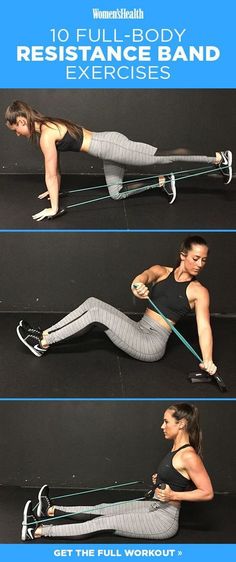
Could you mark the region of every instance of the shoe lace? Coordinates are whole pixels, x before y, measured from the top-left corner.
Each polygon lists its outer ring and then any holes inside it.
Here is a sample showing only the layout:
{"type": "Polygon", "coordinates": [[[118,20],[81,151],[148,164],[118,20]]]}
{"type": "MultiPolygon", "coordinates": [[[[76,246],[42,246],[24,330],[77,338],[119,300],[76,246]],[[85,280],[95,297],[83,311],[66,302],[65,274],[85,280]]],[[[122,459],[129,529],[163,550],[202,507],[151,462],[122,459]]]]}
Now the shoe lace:
{"type": "Polygon", "coordinates": [[[41,330],[39,329],[37,329],[29,328],[28,331],[33,334],[37,334],[37,335],[41,334],[41,330]]]}

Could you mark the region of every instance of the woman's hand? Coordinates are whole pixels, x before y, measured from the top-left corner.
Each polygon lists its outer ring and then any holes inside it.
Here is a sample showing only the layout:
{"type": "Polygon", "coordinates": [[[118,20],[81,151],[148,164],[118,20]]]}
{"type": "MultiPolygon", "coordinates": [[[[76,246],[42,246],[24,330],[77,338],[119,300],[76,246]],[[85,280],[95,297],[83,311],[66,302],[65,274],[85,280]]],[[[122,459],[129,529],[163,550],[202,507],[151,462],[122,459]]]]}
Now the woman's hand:
{"type": "Polygon", "coordinates": [[[149,295],[149,290],[147,286],[142,283],[134,281],[131,286],[131,289],[134,295],[139,298],[142,299],[147,299],[149,295]]]}
{"type": "Polygon", "coordinates": [[[58,213],[56,212],[50,208],[45,208],[44,210],[32,216],[33,219],[37,221],[41,221],[49,217],[52,217],[56,215],[58,213]]]}
{"type": "Polygon", "coordinates": [[[46,191],[44,192],[38,196],[38,200],[39,198],[40,200],[46,198],[47,196],[49,201],[50,199],[49,193],[50,192],[46,191]]]}
{"type": "Polygon", "coordinates": [[[208,361],[204,361],[199,364],[200,368],[206,371],[208,374],[213,375],[216,373],[217,369],[217,367],[212,360],[206,360],[208,361]]]}
{"type": "Polygon", "coordinates": [[[157,499],[162,502],[168,502],[172,500],[173,498],[173,492],[168,484],[166,484],[165,487],[165,489],[157,488],[155,489],[154,498],[157,499]]]}

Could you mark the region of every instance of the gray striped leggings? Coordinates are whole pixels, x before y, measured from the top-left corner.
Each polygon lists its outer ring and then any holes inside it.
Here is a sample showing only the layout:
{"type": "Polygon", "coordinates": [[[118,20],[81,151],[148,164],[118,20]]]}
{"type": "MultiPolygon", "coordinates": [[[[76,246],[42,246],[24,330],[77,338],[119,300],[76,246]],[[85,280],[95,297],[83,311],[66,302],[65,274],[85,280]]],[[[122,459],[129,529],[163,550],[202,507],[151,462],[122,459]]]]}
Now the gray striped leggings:
{"type": "Polygon", "coordinates": [[[73,507],[55,506],[58,516],[60,512],[67,513],[71,513],[73,519],[73,513],[90,513],[93,515],[100,515],[100,517],[81,523],[74,523],[62,525],[43,525],[41,529],[42,531],[42,536],[51,538],[58,537],[69,537],[73,539],[82,539],[86,536],[101,532],[113,531],[115,535],[134,538],[157,540],[166,539],[174,536],[178,532],[179,509],[179,504],[163,503],[156,501],[135,501],[113,504],[102,504],[95,506],[79,506],[73,507]]]}
{"type": "Polygon", "coordinates": [[[102,325],[105,329],[105,333],[112,342],[119,348],[135,359],[150,362],[159,360],[164,355],[170,332],[145,314],[141,320],[137,322],[131,319],[123,313],[110,305],[91,296],[80,306],[57,323],[48,329],[48,335],[44,338],[49,345],[59,342],[75,334],[82,335],[95,325],[102,325]]]}
{"type": "MultiPolygon", "coordinates": [[[[151,186],[137,187],[138,191],[130,189],[129,184],[123,185],[123,180],[125,169],[124,165],[135,165],[144,166],[158,164],[168,164],[175,161],[200,162],[211,164],[215,164],[215,157],[191,155],[179,155],[160,156],[156,155],[157,151],[156,147],[143,143],[131,141],[123,134],[116,132],[101,132],[97,133],[93,133],[91,143],[87,154],[103,159],[104,172],[107,186],[112,199],[122,199],[139,192],[148,190],[151,186]]],[[[156,182],[154,177],[153,183],[156,182]]]]}

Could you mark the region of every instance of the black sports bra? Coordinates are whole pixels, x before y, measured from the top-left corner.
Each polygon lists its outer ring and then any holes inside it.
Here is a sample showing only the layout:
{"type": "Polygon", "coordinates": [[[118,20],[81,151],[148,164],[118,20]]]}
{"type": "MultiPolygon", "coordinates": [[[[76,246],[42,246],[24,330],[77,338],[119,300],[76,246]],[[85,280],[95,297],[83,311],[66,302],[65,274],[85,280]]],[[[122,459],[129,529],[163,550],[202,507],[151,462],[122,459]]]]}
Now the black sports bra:
{"type": "MultiPolygon", "coordinates": [[[[191,311],[188,299],[186,293],[187,288],[190,283],[196,279],[192,278],[191,280],[183,282],[176,282],[174,275],[174,269],[168,276],[168,277],[158,282],[152,287],[150,295],[151,299],[154,303],[166,317],[174,322],[176,322],[181,318],[191,311]]],[[[148,307],[156,312],[155,308],[150,303],[148,307]]]]}
{"type": "Polygon", "coordinates": [[[174,451],[170,451],[162,460],[157,468],[158,480],[155,486],[156,488],[162,483],[168,484],[173,491],[183,491],[190,490],[194,488],[193,482],[185,477],[176,469],[174,467],[172,463],[174,457],[176,453],[182,449],[192,446],[190,444],[186,444],[174,451]]]}
{"type": "Polygon", "coordinates": [[[76,138],[71,136],[68,131],[66,132],[64,136],[60,141],[56,141],[56,147],[57,151],[62,152],[68,151],[79,152],[83,143],[83,131],[82,127],[79,127],[79,134],[76,138]]]}

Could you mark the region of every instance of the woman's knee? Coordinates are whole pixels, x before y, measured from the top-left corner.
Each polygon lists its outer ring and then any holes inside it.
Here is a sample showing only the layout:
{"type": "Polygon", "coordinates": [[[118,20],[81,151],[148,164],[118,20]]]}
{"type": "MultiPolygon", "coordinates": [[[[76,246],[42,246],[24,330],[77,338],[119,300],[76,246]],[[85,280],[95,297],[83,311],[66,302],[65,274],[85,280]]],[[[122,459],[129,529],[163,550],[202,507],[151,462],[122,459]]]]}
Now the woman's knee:
{"type": "Polygon", "coordinates": [[[114,186],[113,185],[111,189],[108,185],[108,189],[110,197],[114,200],[118,200],[123,199],[127,196],[126,195],[125,193],[120,191],[122,187],[120,186],[118,186],[114,188],[114,186]]]}
{"type": "Polygon", "coordinates": [[[86,302],[86,309],[88,316],[89,314],[89,319],[91,323],[102,323],[102,321],[104,314],[104,309],[103,302],[93,297],[90,297],[86,302]]]}
{"type": "Polygon", "coordinates": [[[97,307],[100,302],[96,297],[90,297],[87,299],[86,300],[84,304],[88,307],[86,308],[90,309],[96,307],[97,307]]]}

